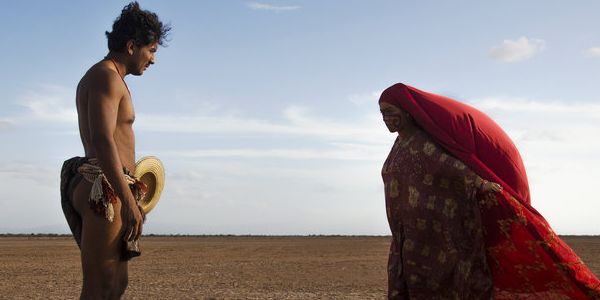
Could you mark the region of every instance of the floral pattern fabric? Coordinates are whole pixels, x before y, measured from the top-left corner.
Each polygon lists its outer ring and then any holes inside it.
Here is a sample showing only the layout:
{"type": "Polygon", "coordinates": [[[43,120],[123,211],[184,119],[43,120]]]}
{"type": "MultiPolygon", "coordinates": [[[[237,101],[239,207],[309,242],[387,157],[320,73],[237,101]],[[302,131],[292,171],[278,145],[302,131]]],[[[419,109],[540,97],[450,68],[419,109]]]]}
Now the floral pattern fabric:
{"type": "Polygon", "coordinates": [[[462,163],[435,145],[425,132],[419,131],[407,141],[397,140],[382,170],[385,187],[387,215],[393,238],[388,263],[388,299],[490,299],[493,291],[492,278],[487,264],[483,233],[476,193],[475,182],[478,176],[462,163]]]}

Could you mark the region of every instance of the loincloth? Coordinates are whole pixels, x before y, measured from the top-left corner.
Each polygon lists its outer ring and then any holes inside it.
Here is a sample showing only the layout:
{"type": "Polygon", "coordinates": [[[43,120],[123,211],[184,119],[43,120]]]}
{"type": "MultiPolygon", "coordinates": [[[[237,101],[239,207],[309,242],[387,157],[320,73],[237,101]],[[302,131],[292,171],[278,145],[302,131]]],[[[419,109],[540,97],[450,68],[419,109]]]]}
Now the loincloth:
{"type": "MultiPolygon", "coordinates": [[[[64,162],[61,172],[61,182],[60,186],[61,194],[61,205],[68,224],[79,248],[81,248],[82,222],[81,217],[74,208],[71,202],[71,197],[74,190],[82,179],[83,179],[93,184],[90,192],[89,203],[91,209],[98,215],[104,218],[110,222],[114,221],[114,205],[119,199],[103,173],[95,158],[79,157],[74,157],[64,162]]],[[[143,183],[133,176],[129,170],[123,168],[124,176],[136,201],[140,202],[148,188],[143,183]]],[[[122,255],[125,260],[141,255],[139,248],[139,240],[125,243],[122,255]]],[[[145,219],[143,210],[138,206],[145,219]]]]}

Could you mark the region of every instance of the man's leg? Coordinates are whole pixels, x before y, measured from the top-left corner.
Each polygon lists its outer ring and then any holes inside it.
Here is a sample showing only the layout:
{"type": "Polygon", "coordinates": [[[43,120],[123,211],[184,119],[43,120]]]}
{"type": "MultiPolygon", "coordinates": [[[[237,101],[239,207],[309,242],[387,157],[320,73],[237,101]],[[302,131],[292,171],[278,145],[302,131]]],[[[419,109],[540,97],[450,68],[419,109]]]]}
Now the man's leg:
{"type": "Polygon", "coordinates": [[[122,242],[122,229],[121,206],[120,200],[114,204],[114,219],[111,223],[105,218],[97,214],[90,208],[88,200],[91,187],[89,182],[83,180],[73,193],[73,205],[82,218],[81,257],[83,276],[83,285],[81,299],[119,299],[127,287],[127,261],[120,261],[122,242]]]}

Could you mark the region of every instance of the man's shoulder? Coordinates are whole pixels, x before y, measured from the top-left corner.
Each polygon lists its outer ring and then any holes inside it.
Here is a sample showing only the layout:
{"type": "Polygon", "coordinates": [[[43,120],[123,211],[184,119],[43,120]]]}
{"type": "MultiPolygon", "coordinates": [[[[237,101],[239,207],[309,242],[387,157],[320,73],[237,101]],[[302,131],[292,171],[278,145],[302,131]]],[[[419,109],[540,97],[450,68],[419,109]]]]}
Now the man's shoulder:
{"type": "Polygon", "coordinates": [[[118,73],[105,61],[100,61],[94,65],[88,70],[84,76],[84,78],[88,78],[91,80],[97,79],[98,80],[109,80],[111,81],[116,80],[120,80],[118,73]]]}
{"type": "Polygon", "coordinates": [[[100,61],[88,69],[86,73],[80,81],[79,86],[94,90],[98,89],[105,90],[121,90],[121,79],[118,73],[113,69],[110,66],[106,61],[100,61]]]}

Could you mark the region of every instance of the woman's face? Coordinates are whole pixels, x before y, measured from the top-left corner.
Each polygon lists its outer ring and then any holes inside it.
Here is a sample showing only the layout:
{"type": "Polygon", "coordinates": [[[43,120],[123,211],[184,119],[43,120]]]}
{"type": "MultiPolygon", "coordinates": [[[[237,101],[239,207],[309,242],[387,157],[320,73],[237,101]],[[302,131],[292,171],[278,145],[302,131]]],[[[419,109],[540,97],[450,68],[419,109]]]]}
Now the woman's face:
{"type": "Polygon", "coordinates": [[[391,104],[384,102],[380,102],[380,110],[382,114],[384,123],[390,132],[399,132],[404,129],[409,121],[408,113],[407,113],[398,107],[391,104]]]}

